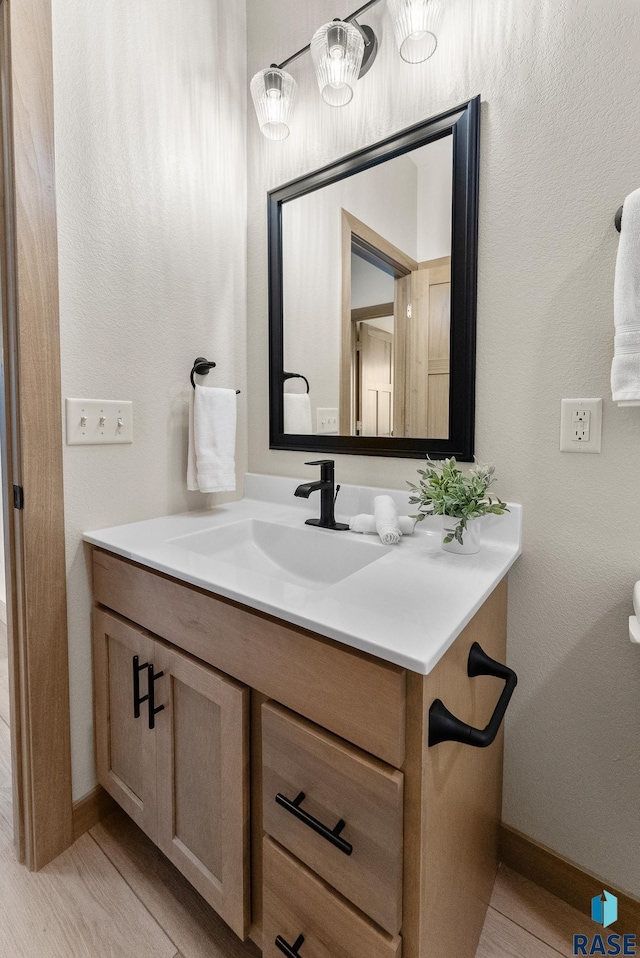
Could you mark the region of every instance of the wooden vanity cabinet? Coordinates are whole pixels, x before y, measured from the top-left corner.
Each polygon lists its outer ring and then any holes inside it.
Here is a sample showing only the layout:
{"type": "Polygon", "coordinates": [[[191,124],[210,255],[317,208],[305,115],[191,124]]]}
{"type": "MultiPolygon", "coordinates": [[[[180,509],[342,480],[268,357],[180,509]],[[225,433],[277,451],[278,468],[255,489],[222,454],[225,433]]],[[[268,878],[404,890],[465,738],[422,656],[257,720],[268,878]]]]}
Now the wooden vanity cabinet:
{"type": "Polygon", "coordinates": [[[99,781],[197,888],[242,939],[249,934],[268,958],[285,954],[308,958],[474,958],[496,874],[502,783],[502,732],[488,749],[448,741],[429,748],[429,709],[437,697],[464,722],[483,728],[491,717],[503,685],[494,677],[467,678],[467,661],[474,641],[491,657],[505,661],[507,580],[502,581],[428,676],[417,674],[211,594],[96,548],[93,555],[96,726],[99,781]],[[163,674],[155,685],[155,730],[148,729],[148,700],[136,720],[132,705],[134,656],[163,674]]]}

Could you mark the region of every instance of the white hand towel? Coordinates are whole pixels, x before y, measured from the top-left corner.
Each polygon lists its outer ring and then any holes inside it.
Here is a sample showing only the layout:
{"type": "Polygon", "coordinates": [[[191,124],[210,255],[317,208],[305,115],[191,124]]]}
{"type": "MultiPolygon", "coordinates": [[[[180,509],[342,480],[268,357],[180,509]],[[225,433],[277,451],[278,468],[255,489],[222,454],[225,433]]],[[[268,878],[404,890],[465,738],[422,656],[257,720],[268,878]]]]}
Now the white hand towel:
{"type": "Polygon", "coordinates": [[[377,532],[384,545],[392,545],[398,543],[401,535],[396,506],[393,500],[390,496],[382,496],[374,497],[374,510],[377,532]]]}
{"type": "MultiPolygon", "coordinates": [[[[373,515],[361,514],[352,518],[349,523],[350,530],[357,533],[368,534],[377,534],[376,519],[373,515]]],[[[398,519],[401,535],[413,535],[415,528],[416,520],[408,516],[399,516],[398,519]]]]}
{"type": "Polygon", "coordinates": [[[312,419],[310,397],[308,393],[290,393],[286,392],[284,395],[284,430],[285,434],[312,434],[312,419]]]}
{"type": "Polygon", "coordinates": [[[235,389],[203,387],[196,385],[195,392],[190,401],[189,416],[189,441],[187,479],[188,490],[206,493],[236,490],[235,457],[237,405],[235,389]]]}
{"type": "Polygon", "coordinates": [[[614,296],[615,344],[611,375],[612,399],[620,405],[640,405],[640,190],[636,190],[625,199],[616,266],[614,296]]]}

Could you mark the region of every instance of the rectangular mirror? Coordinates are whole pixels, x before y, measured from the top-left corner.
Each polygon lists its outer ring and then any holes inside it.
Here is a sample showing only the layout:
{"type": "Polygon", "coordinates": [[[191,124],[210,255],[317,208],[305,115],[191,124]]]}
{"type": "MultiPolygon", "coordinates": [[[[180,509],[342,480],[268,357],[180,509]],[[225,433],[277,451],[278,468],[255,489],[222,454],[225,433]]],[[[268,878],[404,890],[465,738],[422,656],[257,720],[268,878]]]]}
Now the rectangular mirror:
{"type": "Polygon", "coordinates": [[[474,423],[477,225],[480,102],[478,98],[269,193],[270,399],[270,448],[390,456],[473,458],[474,423]]]}

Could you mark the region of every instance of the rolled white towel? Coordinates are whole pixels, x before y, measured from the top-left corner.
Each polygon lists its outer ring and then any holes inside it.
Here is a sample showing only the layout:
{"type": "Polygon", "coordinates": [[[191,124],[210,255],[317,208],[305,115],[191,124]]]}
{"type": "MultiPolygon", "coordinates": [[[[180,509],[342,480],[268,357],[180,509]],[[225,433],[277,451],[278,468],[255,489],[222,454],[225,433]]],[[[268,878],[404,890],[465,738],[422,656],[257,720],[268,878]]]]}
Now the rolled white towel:
{"type": "MultiPolygon", "coordinates": [[[[357,533],[368,534],[377,534],[376,519],[374,515],[360,514],[351,519],[349,523],[350,530],[357,533]]],[[[413,535],[415,528],[416,520],[409,516],[399,516],[398,521],[400,528],[401,535],[413,535]]]]}
{"type": "Polygon", "coordinates": [[[381,540],[386,545],[390,545],[397,544],[401,536],[400,526],[398,520],[397,509],[393,500],[390,496],[376,496],[374,499],[374,510],[376,525],[376,529],[381,540]]]}

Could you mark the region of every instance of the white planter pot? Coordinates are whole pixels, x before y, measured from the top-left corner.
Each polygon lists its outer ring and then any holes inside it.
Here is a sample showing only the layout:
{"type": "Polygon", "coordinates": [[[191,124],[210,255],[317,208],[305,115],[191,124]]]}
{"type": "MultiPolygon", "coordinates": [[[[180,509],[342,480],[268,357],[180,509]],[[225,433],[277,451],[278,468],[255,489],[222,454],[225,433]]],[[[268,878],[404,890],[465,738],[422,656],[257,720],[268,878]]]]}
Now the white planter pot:
{"type": "Polygon", "coordinates": [[[450,543],[444,543],[445,537],[453,532],[459,523],[459,519],[447,516],[442,516],[442,549],[449,552],[457,554],[466,555],[479,553],[480,546],[481,519],[478,518],[469,520],[463,533],[463,542],[461,545],[454,537],[450,543]]]}

